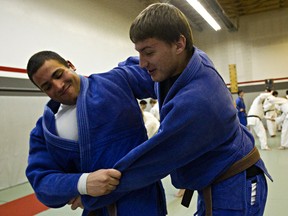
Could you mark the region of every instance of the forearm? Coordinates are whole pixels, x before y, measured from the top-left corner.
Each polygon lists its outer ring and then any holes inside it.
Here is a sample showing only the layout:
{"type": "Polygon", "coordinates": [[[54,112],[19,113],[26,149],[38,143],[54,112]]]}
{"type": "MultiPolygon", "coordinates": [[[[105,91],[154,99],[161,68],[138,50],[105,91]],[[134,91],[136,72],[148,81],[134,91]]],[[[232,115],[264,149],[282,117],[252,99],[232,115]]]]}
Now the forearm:
{"type": "MultiPolygon", "coordinates": [[[[140,99],[152,97],[150,98],[156,98],[154,86],[155,83],[153,81],[147,71],[139,66],[139,59],[134,57],[129,57],[125,62],[119,63],[121,70],[117,71],[120,72],[122,77],[126,80],[127,84],[131,89],[135,97],[135,98],[140,99]]],[[[124,87],[127,88],[127,86],[124,87]]]]}
{"type": "Polygon", "coordinates": [[[72,199],[80,195],[78,191],[77,186],[78,180],[81,174],[66,174],[60,173],[54,174],[52,173],[46,176],[39,176],[31,174],[27,174],[28,179],[32,186],[38,199],[45,205],[49,207],[58,208],[63,206],[69,202],[72,199]]]}
{"type": "Polygon", "coordinates": [[[26,169],[26,175],[39,200],[44,204],[50,207],[60,207],[66,204],[70,200],[75,197],[79,195],[77,188],[77,184],[81,173],[65,173],[61,167],[56,163],[48,152],[46,146],[44,137],[42,133],[41,121],[37,121],[37,127],[35,127],[31,133],[30,140],[30,147],[28,161],[28,165],[26,169]]]}

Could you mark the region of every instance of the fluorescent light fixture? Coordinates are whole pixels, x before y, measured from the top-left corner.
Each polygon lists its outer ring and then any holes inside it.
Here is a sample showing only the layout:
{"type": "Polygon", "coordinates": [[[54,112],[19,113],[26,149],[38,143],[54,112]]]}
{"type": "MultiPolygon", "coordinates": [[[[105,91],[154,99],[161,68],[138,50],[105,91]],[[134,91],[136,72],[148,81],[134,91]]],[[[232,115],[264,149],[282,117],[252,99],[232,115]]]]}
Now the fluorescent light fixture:
{"type": "Polygon", "coordinates": [[[198,1],[199,0],[186,0],[198,13],[202,16],[215,31],[217,31],[221,29],[220,25],[215,21],[215,20],[207,11],[198,1]]]}

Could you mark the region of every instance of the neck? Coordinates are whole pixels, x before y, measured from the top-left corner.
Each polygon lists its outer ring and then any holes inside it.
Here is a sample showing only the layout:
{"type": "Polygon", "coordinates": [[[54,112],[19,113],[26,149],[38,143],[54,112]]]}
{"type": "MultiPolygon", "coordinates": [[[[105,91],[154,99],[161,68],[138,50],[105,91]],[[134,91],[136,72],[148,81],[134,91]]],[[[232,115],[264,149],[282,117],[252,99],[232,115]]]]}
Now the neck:
{"type": "Polygon", "coordinates": [[[178,75],[182,73],[187,66],[190,60],[192,55],[188,55],[188,53],[187,52],[183,52],[181,56],[180,57],[179,63],[178,66],[179,64],[177,71],[178,72],[174,74],[177,75],[178,75]]]}

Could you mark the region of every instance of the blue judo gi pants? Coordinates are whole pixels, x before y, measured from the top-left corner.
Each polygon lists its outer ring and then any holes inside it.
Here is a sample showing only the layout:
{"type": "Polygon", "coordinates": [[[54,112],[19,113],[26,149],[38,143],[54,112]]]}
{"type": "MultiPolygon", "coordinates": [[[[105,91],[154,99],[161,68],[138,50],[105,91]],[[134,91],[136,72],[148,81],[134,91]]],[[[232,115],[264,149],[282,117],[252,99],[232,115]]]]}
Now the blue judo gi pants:
{"type": "MultiPolygon", "coordinates": [[[[217,209],[213,208],[213,216],[263,216],[266,202],[267,198],[268,190],[267,183],[265,175],[261,173],[253,177],[246,179],[246,198],[245,202],[246,204],[245,208],[241,210],[221,209],[217,209]],[[251,204],[251,199],[252,183],[256,183],[256,198],[253,204],[252,206],[251,204]]],[[[205,216],[205,205],[203,200],[198,197],[198,205],[197,207],[198,209],[194,216],[205,216]]]]}

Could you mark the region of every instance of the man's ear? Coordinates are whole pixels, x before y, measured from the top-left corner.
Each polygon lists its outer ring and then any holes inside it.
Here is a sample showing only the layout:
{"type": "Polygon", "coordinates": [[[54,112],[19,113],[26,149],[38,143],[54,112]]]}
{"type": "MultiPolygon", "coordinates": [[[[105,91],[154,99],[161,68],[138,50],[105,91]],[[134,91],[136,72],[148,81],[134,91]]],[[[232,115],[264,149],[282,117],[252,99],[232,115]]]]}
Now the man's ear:
{"type": "Polygon", "coordinates": [[[70,68],[74,71],[76,71],[76,67],[68,60],[67,59],[67,63],[70,68]]]}
{"type": "Polygon", "coordinates": [[[177,48],[176,53],[179,54],[181,53],[185,50],[186,46],[186,37],[185,39],[184,35],[180,35],[179,39],[176,43],[176,50],[177,48]]]}

